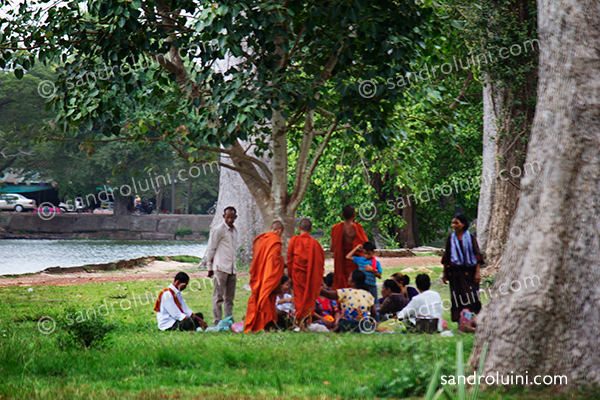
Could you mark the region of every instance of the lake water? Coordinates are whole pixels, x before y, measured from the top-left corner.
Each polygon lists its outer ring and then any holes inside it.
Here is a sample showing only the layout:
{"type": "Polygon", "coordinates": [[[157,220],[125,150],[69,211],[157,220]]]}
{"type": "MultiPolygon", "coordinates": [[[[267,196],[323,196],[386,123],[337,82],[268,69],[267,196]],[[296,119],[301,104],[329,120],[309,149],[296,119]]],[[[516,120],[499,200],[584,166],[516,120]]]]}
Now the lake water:
{"type": "Polygon", "coordinates": [[[0,241],[0,275],[31,273],[41,271],[49,267],[71,267],[89,264],[105,263],[145,256],[163,256],[186,255],[202,257],[206,250],[206,244],[180,241],[148,241],[126,240],[43,240],[5,239],[0,241]]]}

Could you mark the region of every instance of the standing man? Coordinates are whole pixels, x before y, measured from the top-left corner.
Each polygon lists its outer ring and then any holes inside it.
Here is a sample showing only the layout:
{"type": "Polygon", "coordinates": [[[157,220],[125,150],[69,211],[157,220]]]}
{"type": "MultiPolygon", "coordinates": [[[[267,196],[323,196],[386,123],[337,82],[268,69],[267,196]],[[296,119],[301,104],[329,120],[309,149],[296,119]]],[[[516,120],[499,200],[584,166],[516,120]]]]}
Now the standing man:
{"type": "Polygon", "coordinates": [[[235,296],[236,280],[236,266],[237,244],[238,233],[234,225],[237,216],[235,207],[225,207],[223,216],[224,220],[222,223],[211,229],[207,250],[199,266],[208,268],[208,278],[214,277],[213,310],[213,324],[215,325],[223,319],[222,304],[225,303],[225,319],[233,314],[233,304],[235,296]]]}
{"type": "Polygon", "coordinates": [[[248,303],[245,321],[244,332],[257,332],[264,329],[269,330],[275,327],[277,320],[276,297],[281,291],[281,280],[284,274],[284,261],[281,251],[282,247],[281,236],[283,232],[283,224],[279,221],[274,221],[269,232],[257,236],[253,242],[253,258],[250,270],[250,281],[251,293],[248,303]]]}
{"type": "Polygon", "coordinates": [[[310,236],[312,225],[311,219],[303,218],[300,222],[299,229],[300,235],[291,238],[288,245],[287,260],[288,273],[292,281],[294,292],[294,304],[296,312],[296,319],[302,328],[311,323],[312,316],[315,309],[316,300],[319,295],[323,281],[324,269],[324,252],[319,242],[310,236]]]}
{"type": "MultiPolygon", "coordinates": [[[[353,261],[346,258],[347,254],[357,246],[367,242],[368,238],[362,226],[358,223],[354,222],[356,216],[354,207],[350,205],[343,206],[342,214],[344,221],[337,224],[332,227],[331,236],[331,249],[334,254],[334,289],[340,289],[348,287],[348,279],[354,270],[359,268],[353,261]]],[[[356,256],[362,256],[362,252],[357,252],[356,256]]]]}

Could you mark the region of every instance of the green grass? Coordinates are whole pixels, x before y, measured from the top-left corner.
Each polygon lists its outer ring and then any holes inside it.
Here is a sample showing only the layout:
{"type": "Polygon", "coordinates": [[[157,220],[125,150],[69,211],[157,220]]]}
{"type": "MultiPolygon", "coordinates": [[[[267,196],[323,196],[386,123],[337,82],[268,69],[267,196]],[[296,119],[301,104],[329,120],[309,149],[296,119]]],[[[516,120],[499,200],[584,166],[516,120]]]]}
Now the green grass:
{"type": "Polygon", "coordinates": [[[431,252],[432,253],[415,253],[414,256],[419,257],[440,257],[441,259],[441,256],[435,253],[431,252]]]}
{"type": "MultiPolygon", "coordinates": [[[[442,375],[454,372],[457,342],[463,340],[465,360],[469,356],[474,337],[469,334],[445,338],[434,335],[372,334],[316,334],[285,332],[260,334],[159,332],[152,306],[157,293],[171,281],[165,279],[160,281],[127,282],[54,287],[40,286],[29,292],[27,287],[0,288],[0,398],[137,399],[163,399],[186,398],[200,399],[277,398],[419,398],[424,395],[437,361],[443,361],[442,375]],[[42,316],[49,316],[58,321],[65,320],[69,309],[78,310],[70,318],[94,318],[94,314],[106,315],[103,319],[117,328],[109,334],[104,347],[84,349],[60,346],[63,331],[58,328],[50,334],[40,333],[38,322],[42,316]]],[[[184,295],[189,306],[195,311],[203,312],[210,323],[212,319],[210,310],[212,287],[209,280],[192,280],[184,295]]],[[[551,392],[530,390],[509,393],[501,391],[485,391],[480,398],[518,400],[547,398],[551,392]]],[[[234,317],[239,321],[244,315],[249,293],[242,289],[249,277],[238,277],[234,317]]],[[[436,283],[435,289],[448,299],[448,288],[436,283]]],[[[50,330],[52,324],[41,326],[50,330]]]]}
{"type": "Polygon", "coordinates": [[[169,258],[174,261],[181,262],[198,264],[201,260],[201,258],[193,256],[173,256],[169,258]]]}

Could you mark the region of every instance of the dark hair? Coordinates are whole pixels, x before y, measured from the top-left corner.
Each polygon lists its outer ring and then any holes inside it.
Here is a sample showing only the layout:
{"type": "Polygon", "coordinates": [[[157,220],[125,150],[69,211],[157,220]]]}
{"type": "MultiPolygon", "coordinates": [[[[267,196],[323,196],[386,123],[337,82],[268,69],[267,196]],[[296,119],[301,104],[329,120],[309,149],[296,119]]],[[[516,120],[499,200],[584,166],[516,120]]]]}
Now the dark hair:
{"type": "Polygon", "coordinates": [[[342,212],[343,217],[345,220],[349,220],[353,217],[355,216],[355,208],[351,205],[347,205],[343,207],[342,212]]]}
{"type": "Polygon", "coordinates": [[[366,274],[362,271],[357,269],[352,272],[351,276],[352,280],[355,284],[355,287],[358,289],[367,290],[368,292],[368,287],[366,283],[366,274]]]}
{"type": "Polygon", "coordinates": [[[424,291],[429,290],[431,282],[429,276],[426,274],[421,274],[416,277],[416,283],[417,287],[420,291],[424,291]]]}
{"type": "Polygon", "coordinates": [[[229,206],[225,208],[223,212],[224,214],[225,215],[227,211],[231,211],[236,214],[237,214],[237,213],[236,209],[232,206],[229,206]]]}
{"type": "Polygon", "coordinates": [[[332,272],[328,273],[323,279],[326,286],[329,287],[333,286],[334,280],[334,273],[332,272]]]}
{"type": "Polygon", "coordinates": [[[400,273],[394,273],[392,276],[392,278],[400,282],[405,286],[409,285],[410,281],[410,277],[408,275],[400,273]]]}
{"type": "Polygon", "coordinates": [[[454,215],[453,219],[458,219],[464,226],[464,230],[467,230],[469,227],[469,223],[465,215],[461,213],[458,213],[454,215]]]}
{"type": "Polygon", "coordinates": [[[286,275],[283,275],[281,279],[280,285],[282,285],[286,283],[290,278],[286,275]]]}
{"type": "Polygon", "coordinates": [[[366,251],[374,251],[376,248],[374,244],[372,242],[368,241],[364,243],[363,244],[363,249],[366,251]]]}
{"type": "Polygon", "coordinates": [[[312,223],[310,219],[308,218],[303,218],[300,222],[299,227],[302,231],[306,232],[310,232],[312,228],[312,223]]]}
{"type": "Polygon", "coordinates": [[[177,273],[174,279],[174,283],[176,281],[178,281],[182,283],[188,283],[190,279],[187,273],[183,272],[178,272],[180,273],[177,273]]]}
{"type": "Polygon", "coordinates": [[[401,291],[400,287],[398,285],[395,280],[390,279],[383,281],[383,287],[384,287],[391,290],[394,293],[400,293],[401,291]]]}

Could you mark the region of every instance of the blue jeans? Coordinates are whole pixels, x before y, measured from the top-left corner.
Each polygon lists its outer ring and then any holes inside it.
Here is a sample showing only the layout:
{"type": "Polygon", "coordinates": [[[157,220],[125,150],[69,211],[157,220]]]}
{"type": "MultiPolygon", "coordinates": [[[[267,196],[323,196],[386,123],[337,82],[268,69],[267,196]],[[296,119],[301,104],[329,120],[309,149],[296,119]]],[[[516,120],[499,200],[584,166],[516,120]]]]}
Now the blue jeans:
{"type": "Polygon", "coordinates": [[[376,302],[378,298],[378,296],[377,285],[366,285],[368,286],[368,290],[373,296],[375,300],[376,302]]]}

